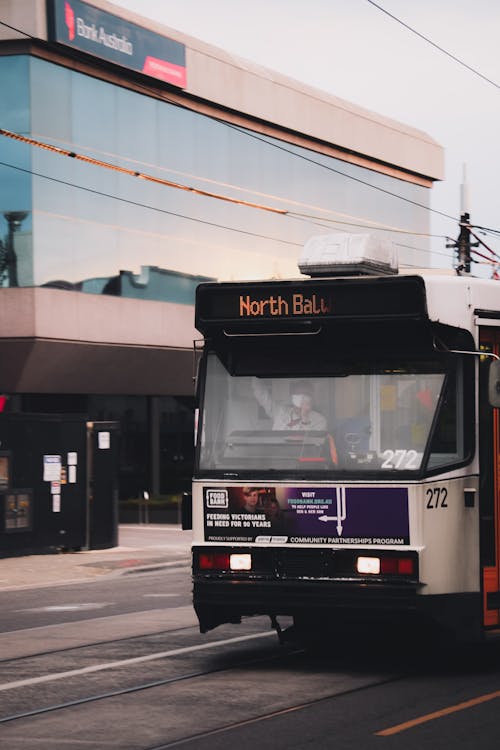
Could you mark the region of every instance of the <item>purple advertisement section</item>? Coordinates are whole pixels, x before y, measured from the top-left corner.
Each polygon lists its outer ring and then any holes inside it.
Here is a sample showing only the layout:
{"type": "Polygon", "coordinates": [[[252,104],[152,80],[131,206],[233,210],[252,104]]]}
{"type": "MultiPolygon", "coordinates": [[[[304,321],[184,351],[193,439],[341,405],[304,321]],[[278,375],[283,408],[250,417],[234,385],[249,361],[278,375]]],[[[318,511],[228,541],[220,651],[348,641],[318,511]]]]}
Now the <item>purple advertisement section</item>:
{"type": "Polygon", "coordinates": [[[296,543],[311,544],[408,545],[409,541],[408,494],[407,488],[389,487],[279,487],[264,485],[242,487],[212,487],[203,489],[205,541],[274,544],[296,543]]]}

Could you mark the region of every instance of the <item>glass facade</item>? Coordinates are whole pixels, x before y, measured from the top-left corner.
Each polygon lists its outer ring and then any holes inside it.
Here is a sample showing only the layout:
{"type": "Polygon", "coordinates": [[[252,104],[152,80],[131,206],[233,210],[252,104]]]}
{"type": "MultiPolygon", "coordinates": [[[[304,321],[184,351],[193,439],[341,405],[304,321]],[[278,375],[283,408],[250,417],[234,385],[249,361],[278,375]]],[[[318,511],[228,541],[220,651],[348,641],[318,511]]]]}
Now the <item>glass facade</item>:
{"type": "MultiPolygon", "coordinates": [[[[32,228],[32,196],[31,155],[29,147],[21,143],[2,137],[0,144],[0,287],[19,286],[28,286],[33,284],[32,228]]],[[[0,99],[0,119],[2,127],[22,135],[29,135],[31,129],[30,120],[30,61],[27,56],[0,58],[0,78],[2,82],[2,95],[0,99]]]]}
{"type": "MultiPolygon", "coordinates": [[[[34,57],[8,56],[0,58],[0,74],[4,83],[0,106],[4,128],[90,157],[190,187],[303,214],[322,215],[348,223],[326,224],[291,215],[283,216],[156,184],[1,137],[0,145],[0,233],[4,256],[16,254],[17,275],[3,270],[1,285],[42,285],[58,282],[86,291],[98,291],[95,281],[114,279],[124,272],[139,275],[143,267],[212,278],[248,278],[297,275],[296,261],[302,245],[311,236],[327,230],[360,231],[369,221],[425,233],[429,212],[390,193],[427,206],[428,189],[260,135],[34,57]],[[26,215],[13,231],[4,215],[15,211],[26,215]]],[[[401,247],[400,259],[419,266],[425,262],[424,252],[401,247]]],[[[156,290],[155,295],[168,299],[168,291],[156,290]]]]}
{"type": "MultiPolygon", "coordinates": [[[[43,286],[192,304],[197,283],[204,279],[257,278],[298,276],[297,260],[304,243],[313,235],[330,231],[366,231],[366,223],[375,222],[421,233],[428,231],[428,211],[414,204],[429,205],[428,189],[238,127],[32,56],[21,54],[0,56],[0,120],[2,128],[78,154],[184,186],[234,199],[230,202],[127,175],[0,136],[0,287],[43,286]],[[243,201],[290,211],[286,216],[236,203],[243,201]],[[330,221],[316,221],[317,216],[327,217],[330,221]]],[[[194,399],[185,397],[57,395],[23,394],[17,401],[21,411],[86,413],[90,419],[119,420],[121,427],[120,498],[136,498],[143,490],[158,494],[177,493],[188,488],[193,462],[194,399]]],[[[427,259],[426,248],[415,254],[412,239],[404,238],[399,260],[421,266],[427,259]]],[[[416,238],[414,248],[422,248],[422,241],[416,238]]]]}

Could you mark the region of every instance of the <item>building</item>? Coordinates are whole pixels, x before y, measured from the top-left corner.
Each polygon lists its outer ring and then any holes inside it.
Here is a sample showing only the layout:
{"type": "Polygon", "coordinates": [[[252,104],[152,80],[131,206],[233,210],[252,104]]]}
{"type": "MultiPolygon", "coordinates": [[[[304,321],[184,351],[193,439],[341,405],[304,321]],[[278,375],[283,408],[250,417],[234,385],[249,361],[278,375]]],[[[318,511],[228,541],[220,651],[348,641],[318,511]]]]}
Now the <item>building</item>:
{"type": "MultiPolygon", "coordinates": [[[[432,184],[443,177],[443,150],[426,134],[257,66],[102,0],[0,0],[0,288],[0,392],[9,396],[6,408],[13,411],[86,414],[89,420],[119,420],[122,428],[120,497],[134,497],[144,490],[165,494],[185,488],[190,476],[194,411],[193,387],[194,291],[199,280],[298,276],[297,259],[301,246],[311,235],[338,230],[388,232],[389,228],[421,233],[429,232],[429,197],[432,184]]],[[[424,266],[429,259],[422,238],[408,233],[400,243],[400,262],[424,266]]]]}

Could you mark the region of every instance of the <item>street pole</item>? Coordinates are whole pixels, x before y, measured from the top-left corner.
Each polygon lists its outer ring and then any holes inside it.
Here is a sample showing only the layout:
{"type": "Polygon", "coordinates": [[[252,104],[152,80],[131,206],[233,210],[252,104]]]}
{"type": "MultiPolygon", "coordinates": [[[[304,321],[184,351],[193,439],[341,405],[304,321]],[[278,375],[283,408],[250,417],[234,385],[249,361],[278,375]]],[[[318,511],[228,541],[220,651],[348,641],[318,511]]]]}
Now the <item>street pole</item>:
{"type": "Polygon", "coordinates": [[[471,269],[471,251],[470,217],[469,212],[461,213],[460,222],[460,232],[457,240],[458,262],[458,270],[463,273],[469,274],[471,269]]]}
{"type": "Polygon", "coordinates": [[[463,168],[463,177],[460,189],[461,214],[459,223],[460,231],[457,240],[446,246],[449,248],[453,248],[457,250],[457,266],[456,270],[458,274],[470,274],[471,268],[471,248],[479,246],[477,242],[471,242],[471,229],[469,207],[469,191],[467,179],[466,165],[464,163],[463,168]]]}
{"type": "Polygon", "coordinates": [[[15,246],[15,233],[18,232],[24,219],[28,216],[28,212],[22,211],[11,211],[3,214],[8,226],[8,233],[5,254],[5,263],[8,276],[8,286],[13,287],[18,287],[17,258],[15,246]]]}

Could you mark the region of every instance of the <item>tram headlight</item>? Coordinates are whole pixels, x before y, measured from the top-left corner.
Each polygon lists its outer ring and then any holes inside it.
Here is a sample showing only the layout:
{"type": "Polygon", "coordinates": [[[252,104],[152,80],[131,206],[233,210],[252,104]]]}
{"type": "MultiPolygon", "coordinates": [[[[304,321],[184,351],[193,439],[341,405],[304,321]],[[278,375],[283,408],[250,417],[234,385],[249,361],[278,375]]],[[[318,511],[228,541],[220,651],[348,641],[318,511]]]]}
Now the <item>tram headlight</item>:
{"type": "Polygon", "coordinates": [[[358,573],[363,574],[370,574],[375,575],[380,574],[380,558],[376,557],[358,557],[356,563],[356,569],[358,573]]]}
{"type": "Polygon", "coordinates": [[[252,558],[251,554],[243,553],[232,553],[230,556],[230,568],[232,571],[251,570],[252,568],[252,558]]]}

